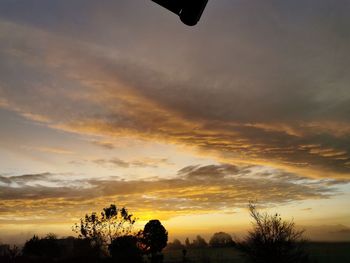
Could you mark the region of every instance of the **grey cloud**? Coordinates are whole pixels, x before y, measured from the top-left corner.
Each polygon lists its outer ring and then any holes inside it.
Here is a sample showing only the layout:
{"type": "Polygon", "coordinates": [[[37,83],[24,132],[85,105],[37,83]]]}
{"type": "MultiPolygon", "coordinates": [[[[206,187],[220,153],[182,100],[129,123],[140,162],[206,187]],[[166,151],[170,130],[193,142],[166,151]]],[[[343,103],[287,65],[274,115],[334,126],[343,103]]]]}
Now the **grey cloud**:
{"type": "MultiPolygon", "coordinates": [[[[309,169],[325,176],[347,177],[350,172],[349,114],[350,110],[349,76],[344,70],[350,66],[349,48],[350,38],[347,30],[349,3],[329,1],[294,2],[278,3],[271,1],[226,1],[216,3],[209,7],[204,26],[195,31],[185,31],[167,22],[170,30],[154,30],[155,20],[147,20],[149,27],[141,28],[145,33],[137,34],[141,29],[136,29],[140,19],[130,24],[133,33],[114,39],[108,31],[98,27],[114,41],[95,43],[100,30],[87,30],[83,43],[63,37],[70,32],[62,32],[58,35],[35,29],[21,27],[15,24],[3,23],[2,28],[0,73],[1,77],[0,94],[12,108],[23,114],[42,115],[48,119],[51,126],[65,128],[76,132],[97,133],[117,136],[121,133],[196,146],[202,150],[219,152],[220,157],[237,158],[253,162],[266,162],[293,167],[309,169]],[[308,149],[307,145],[319,145],[308,149]],[[21,73],[21,80],[15,77],[21,73]]],[[[113,8],[107,8],[106,18],[120,32],[124,31],[110,13],[113,8]]],[[[123,11],[141,10],[135,2],[129,4],[123,1],[119,6],[123,6],[123,11]]],[[[68,5],[56,3],[70,18],[68,5]]],[[[94,10],[94,4],[90,1],[86,10],[94,10]]],[[[103,3],[100,8],[104,9],[107,4],[103,3]]]]}
{"type": "Polygon", "coordinates": [[[170,78],[173,82],[155,77],[148,77],[151,81],[164,82],[164,85],[144,85],[138,90],[149,98],[155,98],[166,107],[170,107],[189,118],[198,119],[244,122],[276,122],[307,121],[328,118],[346,121],[349,108],[348,78],[343,69],[348,67],[350,63],[348,48],[350,40],[345,24],[350,21],[345,11],[350,8],[346,2],[318,1],[301,2],[294,4],[292,10],[289,4],[277,4],[272,1],[263,2],[255,1],[240,1],[213,4],[211,20],[217,22],[216,26],[208,24],[207,28],[187,36],[186,55],[191,57],[191,62],[180,56],[181,60],[172,57],[177,68],[166,68],[171,72],[181,72],[170,78]],[[180,78],[183,74],[188,78],[180,78]]]}
{"type": "Polygon", "coordinates": [[[179,175],[185,175],[185,177],[191,179],[191,178],[200,179],[208,179],[210,178],[219,180],[227,175],[232,174],[236,174],[241,171],[236,167],[237,166],[226,164],[222,165],[218,165],[198,166],[189,166],[184,168],[179,171],[178,172],[179,175]]]}
{"type": "Polygon", "coordinates": [[[116,144],[115,146],[114,144],[110,142],[98,141],[93,141],[92,143],[96,145],[104,148],[110,150],[112,150],[116,148],[116,144]]]}
{"type": "Polygon", "coordinates": [[[124,168],[135,167],[139,167],[143,168],[148,167],[156,168],[161,165],[172,165],[172,163],[166,158],[153,158],[149,157],[147,158],[143,158],[135,160],[126,161],[118,158],[106,159],[101,159],[93,160],[94,163],[101,165],[107,165],[119,167],[124,168]]]}
{"type": "Polygon", "coordinates": [[[15,183],[18,184],[23,184],[34,181],[41,180],[50,180],[51,173],[42,173],[38,174],[27,174],[16,176],[4,176],[0,175],[0,182],[7,184],[15,183]]]}
{"type": "Polygon", "coordinates": [[[11,176],[11,180],[18,181],[26,181],[35,180],[46,179],[52,175],[51,173],[41,173],[39,174],[28,174],[16,176],[11,176]]]}
{"type": "Polygon", "coordinates": [[[166,158],[142,158],[138,160],[133,160],[127,161],[117,158],[113,158],[111,159],[99,159],[92,161],[95,163],[101,165],[114,166],[124,168],[134,167],[138,167],[142,168],[149,167],[156,168],[161,165],[171,165],[172,163],[166,158]]]}

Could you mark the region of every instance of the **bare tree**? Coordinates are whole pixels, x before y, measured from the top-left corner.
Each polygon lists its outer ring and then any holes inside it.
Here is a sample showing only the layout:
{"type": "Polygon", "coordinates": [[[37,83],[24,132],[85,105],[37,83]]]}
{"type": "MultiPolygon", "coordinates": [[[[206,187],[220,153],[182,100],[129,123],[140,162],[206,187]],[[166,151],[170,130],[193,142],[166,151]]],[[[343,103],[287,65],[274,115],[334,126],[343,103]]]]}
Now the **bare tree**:
{"type": "Polygon", "coordinates": [[[247,237],[243,241],[238,243],[238,248],[245,253],[248,262],[261,263],[301,263],[308,262],[308,256],[305,250],[305,241],[303,237],[304,230],[296,230],[294,221],[283,221],[279,214],[270,215],[266,213],[260,213],[257,209],[255,203],[250,203],[249,206],[250,214],[253,219],[253,230],[249,232],[247,237]]]}

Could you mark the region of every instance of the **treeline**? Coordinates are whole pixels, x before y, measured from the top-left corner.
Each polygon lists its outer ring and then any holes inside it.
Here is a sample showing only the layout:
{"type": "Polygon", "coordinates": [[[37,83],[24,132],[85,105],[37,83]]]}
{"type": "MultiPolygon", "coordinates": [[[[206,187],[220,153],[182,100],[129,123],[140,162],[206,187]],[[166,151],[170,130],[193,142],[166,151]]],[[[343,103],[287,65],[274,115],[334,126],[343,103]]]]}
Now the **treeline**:
{"type": "Polygon", "coordinates": [[[118,209],[112,204],[100,213],[93,213],[85,215],[80,221],[74,225],[73,230],[79,236],[59,239],[53,234],[42,237],[34,236],[26,242],[22,249],[15,246],[4,245],[0,246],[0,263],[44,263],[48,262],[65,263],[81,262],[92,263],[144,263],[148,262],[155,263],[162,263],[164,259],[162,252],[164,248],[171,249],[183,249],[183,262],[187,262],[186,254],[188,249],[211,247],[234,247],[240,251],[247,262],[258,263],[305,263],[309,262],[305,247],[306,242],[303,238],[303,231],[297,231],[293,221],[285,221],[277,214],[271,215],[259,212],[254,204],[249,204],[250,214],[253,220],[253,228],[244,239],[234,241],[229,234],[222,232],[215,233],[208,242],[199,235],[192,242],[187,238],[184,245],[177,239],[167,245],[168,233],[159,220],[151,220],[145,225],[143,230],[133,231],[135,219],[125,208],[118,209]]]}
{"type": "Polygon", "coordinates": [[[156,236],[164,234],[155,229],[155,232],[142,235],[138,234],[138,236],[132,235],[121,236],[116,238],[106,247],[96,244],[91,238],[78,238],[74,237],[58,238],[53,234],[49,234],[44,237],[39,237],[35,235],[30,239],[25,242],[24,246],[20,249],[16,246],[4,245],[0,245],[0,263],[20,263],[24,262],[33,263],[56,262],[85,262],[89,263],[96,262],[126,262],[136,263],[147,262],[163,262],[163,257],[161,251],[166,245],[166,236],[160,239],[156,236]]]}
{"type": "Polygon", "coordinates": [[[0,263],[20,263],[24,262],[33,263],[55,262],[59,263],[68,262],[80,262],[93,263],[102,262],[135,263],[150,262],[154,263],[163,262],[163,257],[162,250],[166,247],[168,239],[168,233],[159,220],[151,220],[145,225],[143,230],[134,231],[133,226],[135,222],[135,218],[124,208],[119,209],[113,204],[108,207],[104,208],[101,213],[95,213],[87,214],[77,223],[73,226],[72,230],[78,234],[78,238],[72,237],[58,239],[53,233],[41,238],[35,235],[31,239],[26,242],[21,250],[17,247],[3,246],[3,250],[0,253],[0,263]]]}
{"type": "Polygon", "coordinates": [[[53,234],[49,234],[46,236],[41,238],[35,235],[31,239],[27,240],[22,249],[15,246],[4,245],[0,246],[0,262],[9,263],[15,262],[22,263],[26,262],[30,263],[53,262],[96,262],[100,261],[100,252],[89,240],[72,237],[58,239],[53,234]]]}
{"type": "Polygon", "coordinates": [[[232,247],[236,246],[236,242],[235,242],[230,234],[223,232],[216,232],[210,239],[208,243],[204,238],[199,235],[197,235],[195,239],[191,242],[188,237],[187,239],[186,237],[185,242],[183,245],[179,239],[174,239],[174,241],[173,242],[169,242],[166,248],[170,250],[175,249],[189,249],[213,247],[214,248],[232,247]]]}

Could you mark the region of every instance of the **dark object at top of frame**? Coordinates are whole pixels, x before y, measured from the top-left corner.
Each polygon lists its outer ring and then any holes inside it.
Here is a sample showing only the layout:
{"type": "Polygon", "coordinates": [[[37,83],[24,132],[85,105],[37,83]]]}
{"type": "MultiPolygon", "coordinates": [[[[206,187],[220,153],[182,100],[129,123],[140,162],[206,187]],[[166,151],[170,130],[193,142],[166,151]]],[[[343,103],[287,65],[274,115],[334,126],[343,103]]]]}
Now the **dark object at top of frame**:
{"type": "Polygon", "coordinates": [[[193,26],[197,24],[200,19],[205,8],[207,4],[208,0],[151,0],[153,1],[169,10],[174,13],[178,15],[183,23],[189,26],[193,26]]]}

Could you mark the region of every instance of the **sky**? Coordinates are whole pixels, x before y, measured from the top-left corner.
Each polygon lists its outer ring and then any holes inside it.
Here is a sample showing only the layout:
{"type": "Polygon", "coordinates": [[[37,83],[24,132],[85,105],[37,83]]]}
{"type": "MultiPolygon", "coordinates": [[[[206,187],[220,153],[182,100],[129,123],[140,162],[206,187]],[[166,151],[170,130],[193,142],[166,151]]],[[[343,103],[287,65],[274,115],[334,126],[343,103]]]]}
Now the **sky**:
{"type": "Polygon", "coordinates": [[[149,0],[74,0],[0,0],[0,242],[22,242],[33,235],[54,232],[62,236],[74,235],[70,227],[87,213],[100,211],[111,203],[128,208],[138,219],[139,228],[150,219],[159,218],[169,231],[170,239],[201,235],[208,238],[213,232],[224,231],[237,236],[251,227],[247,204],[254,200],[263,211],[280,213],[284,219],[293,220],[314,240],[350,240],[350,140],[350,16],[350,2],[345,0],[278,1],[274,0],[210,0],[199,24],[188,28],[174,15],[149,0]]]}

